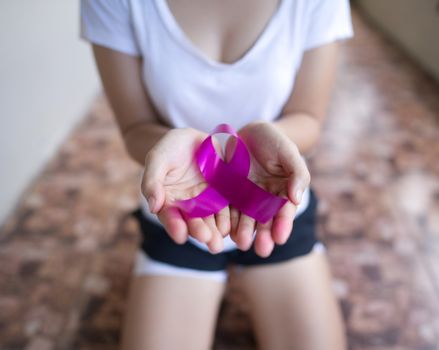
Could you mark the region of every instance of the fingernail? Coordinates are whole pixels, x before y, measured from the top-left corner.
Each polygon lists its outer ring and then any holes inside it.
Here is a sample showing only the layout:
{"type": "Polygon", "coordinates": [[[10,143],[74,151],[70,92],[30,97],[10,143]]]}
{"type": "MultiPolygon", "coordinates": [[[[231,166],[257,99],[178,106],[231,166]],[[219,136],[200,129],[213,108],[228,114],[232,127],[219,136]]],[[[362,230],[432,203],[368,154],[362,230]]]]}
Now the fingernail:
{"type": "Polygon", "coordinates": [[[299,202],[300,202],[302,198],[303,192],[303,190],[302,189],[298,189],[297,191],[296,189],[295,197],[298,203],[299,202]]]}

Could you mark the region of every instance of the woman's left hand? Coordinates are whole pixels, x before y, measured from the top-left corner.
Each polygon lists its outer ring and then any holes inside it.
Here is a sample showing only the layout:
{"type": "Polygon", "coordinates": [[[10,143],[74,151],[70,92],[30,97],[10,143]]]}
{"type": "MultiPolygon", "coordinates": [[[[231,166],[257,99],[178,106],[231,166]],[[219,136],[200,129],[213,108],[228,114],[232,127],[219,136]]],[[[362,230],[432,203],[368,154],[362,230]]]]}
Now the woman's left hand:
{"type": "MultiPolygon", "coordinates": [[[[262,257],[270,256],[275,244],[284,244],[290,235],[296,210],[301,200],[303,192],[310,182],[310,175],[305,162],[301,156],[297,146],[276,126],[269,122],[259,121],[248,124],[237,132],[245,143],[251,155],[251,164],[248,178],[259,186],[276,195],[288,198],[287,202],[279,211],[272,220],[264,224],[258,223],[252,218],[240,212],[235,208],[231,207],[231,237],[236,243],[239,249],[248,250],[253,242],[253,234],[256,228],[256,236],[254,240],[255,252],[262,257]]],[[[226,160],[230,159],[234,151],[235,139],[230,136],[226,148],[226,160]]]]}

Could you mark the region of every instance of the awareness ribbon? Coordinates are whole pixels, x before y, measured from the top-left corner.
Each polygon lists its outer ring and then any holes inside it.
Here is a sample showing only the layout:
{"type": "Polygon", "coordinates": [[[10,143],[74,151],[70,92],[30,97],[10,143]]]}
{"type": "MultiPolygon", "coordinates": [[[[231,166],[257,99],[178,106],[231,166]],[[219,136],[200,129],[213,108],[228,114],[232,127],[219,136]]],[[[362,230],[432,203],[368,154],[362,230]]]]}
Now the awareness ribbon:
{"type": "Polygon", "coordinates": [[[186,215],[191,218],[207,216],[218,212],[225,207],[230,204],[245,214],[253,218],[258,222],[265,223],[272,219],[287,200],[266,191],[247,178],[250,168],[250,154],[245,144],[232,127],[227,124],[219,124],[201,144],[197,150],[195,157],[199,168],[209,186],[198,195],[189,199],[176,201],[175,205],[186,215]],[[217,133],[227,133],[236,138],[236,146],[232,159],[228,162],[223,161],[217,153],[212,142],[212,136],[217,133]]]}

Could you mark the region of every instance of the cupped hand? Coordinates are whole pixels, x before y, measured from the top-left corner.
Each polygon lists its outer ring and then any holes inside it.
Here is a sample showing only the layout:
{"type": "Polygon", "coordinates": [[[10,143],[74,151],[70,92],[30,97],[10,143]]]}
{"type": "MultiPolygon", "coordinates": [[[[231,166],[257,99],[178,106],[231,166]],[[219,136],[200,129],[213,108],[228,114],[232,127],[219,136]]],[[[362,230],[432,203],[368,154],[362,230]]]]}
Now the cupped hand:
{"type": "MultiPolygon", "coordinates": [[[[251,156],[251,164],[248,178],[259,186],[272,193],[289,199],[271,221],[264,224],[258,223],[252,218],[240,212],[237,208],[230,207],[231,229],[230,236],[241,250],[248,250],[254,241],[255,252],[262,257],[270,256],[275,244],[285,244],[292,230],[294,217],[297,207],[300,203],[303,192],[310,182],[310,175],[304,160],[300,154],[297,146],[276,126],[269,122],[258,121],[248,124],[237,132],[247,146],[251,156]],[[256,229],[256,237],[252,236],[256,229]]],[[[232,157],[236,143],[236,138],[229,137],[226,148],[226,161],[232,157]]]]}
{"type": "MultiPolygon", "coordinates": [[[[179,210],[173,205],[175,201],[194,197],[203,191],[208,186],[194,161],[195,151],[208,134],[191,128],[179,128],[168,131],[147,154],[145,158],[145,167],[142,182],[142,192],[148,202],[151,212],[156,214],[170,236],[175,242],[180,244],[185,243],[189,235],[201,242],[206,243],[212,254],[223,250],[223,237],[230,232],[230,214],[228,206],[216,214],[201,218],[185,218],[179,210]]],[[[214,145],[221,152],[219,144],[214,145]]]]}

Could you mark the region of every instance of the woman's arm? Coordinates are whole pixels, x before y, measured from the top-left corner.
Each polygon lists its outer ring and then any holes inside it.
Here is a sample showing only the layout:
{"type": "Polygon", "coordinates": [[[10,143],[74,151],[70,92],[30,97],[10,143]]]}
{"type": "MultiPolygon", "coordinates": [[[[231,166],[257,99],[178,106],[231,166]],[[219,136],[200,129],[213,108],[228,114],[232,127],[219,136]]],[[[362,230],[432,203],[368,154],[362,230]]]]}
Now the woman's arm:
{"type": "Polygon", "coordinates": [[[95,57],[105,91],[113,110],[128,153],[136,161],[144,168],[141,188],[143,194],[147,200],[151,211],[156,214],[173,240],[177,243],[185,243],[189,234],[200,241],[206,243],[210,251],[215,253],[221,251],[223,246],[223,236],[229,232],[230,228],[229,207],[224,208],[217,214],[202,218],[185,219],[173,206],[173,201],[192,197],[200,192],[207,184],[192,159],[193,150],[208,134],[192,128],[170,128],[160,123],[158,114],[153,106],[142,82],[141,59],[93,44],[95,57]]]}
{"type": "Polygon", "coordinates": [[[309,152],[317,142],[320,136],[321,126],[326,114],[333,87],[336,69],[336,65],[338,46],[338,42],[334,42],[310,50],[305,53],[295,81],[295,85],[292,93],[282,112],[281,117],[272,123],[284,132],[298,147],[301,153],[305,154],[309,152]]]}
{"type": "Polygon", "coordinates": [[[278,120],[272,122],[262,121],[256,121],[248,124],[238,131],[240,135],[246,143],[254,158],[254,165],[251,169],[250,177],[262,187],[287,197],[290,201],[285,204],[273,219],[273,221],[266,224],[256,224],[253,218],[238,212],[234,207],[231,212],[232,237],[239,247],[244,250],[248,249],[253,239],[254,228],[256,227],[255,250],[261,256],[268,256],[274,247],[275,243],[283,245],[291,233],[296,207],[300,202],[304,191],[310,182],[310,175],[305,163],[300,155],[309,152],[318,141],[322,122],[324,118],[331,93],[334,79],[336,64],[337,43],[332,43],[307,51],[304,55],[301,66],[297,75],[294,88],[278,120]]]}
{"type": "Polygon", "coordinates": [[[131,158],[143,166],[145,165],[145,157],[148,152],[157,142],[170,128],[160,123],[158,114],[151,102],[142,82],[141,61],[139,57],[132,56],[125,54],[94,44],[93,45],[93,51],[103,86],[111,106],[114,112],[126,148],[131,158]]]}

